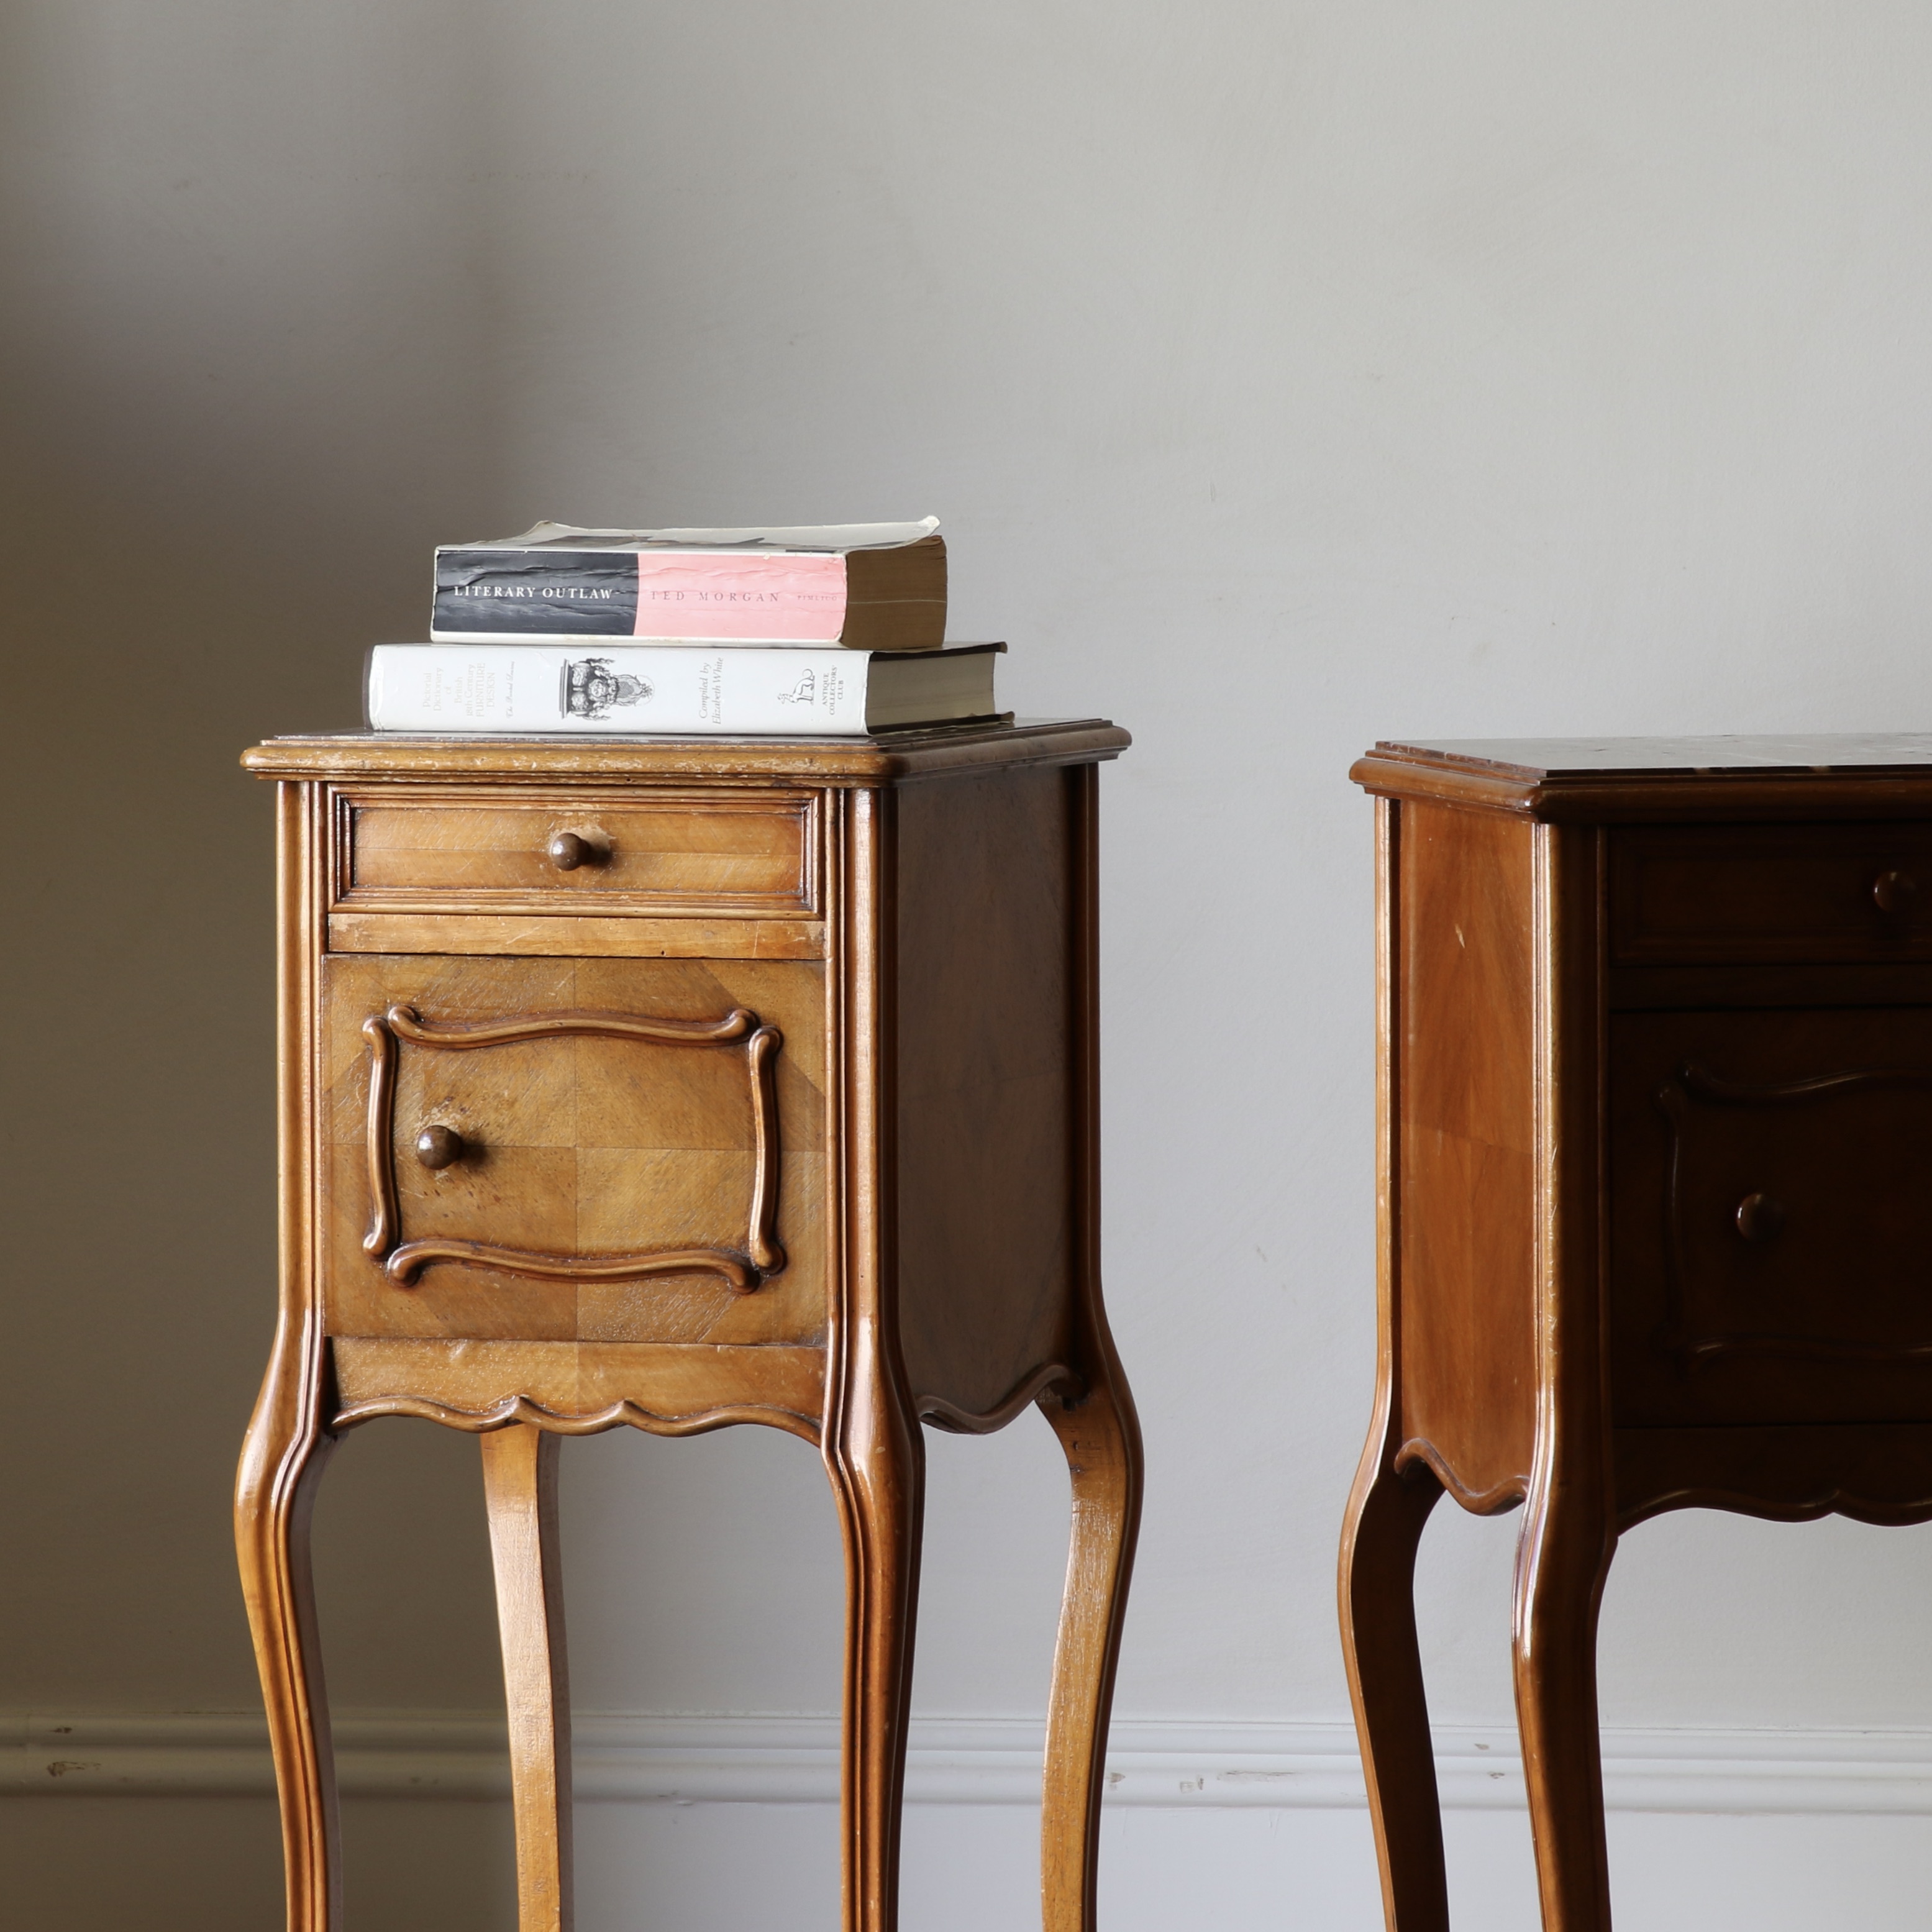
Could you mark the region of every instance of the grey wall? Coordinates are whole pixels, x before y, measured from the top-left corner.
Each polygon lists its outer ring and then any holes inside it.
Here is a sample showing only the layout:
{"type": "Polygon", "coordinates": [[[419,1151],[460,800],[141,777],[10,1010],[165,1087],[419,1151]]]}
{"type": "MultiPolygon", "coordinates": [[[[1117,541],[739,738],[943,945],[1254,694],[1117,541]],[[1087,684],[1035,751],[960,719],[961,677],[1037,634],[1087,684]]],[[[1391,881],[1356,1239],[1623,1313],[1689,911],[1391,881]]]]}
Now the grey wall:
{"type": "MultiPolygon", "coordinates": [[[[360,649],[422,631],[429,547],[531,520],[716,522],[941,514],[952,547],[957,635],[1007,638],[1006,699],[1024,712],[1111,715],[1138,739],[1105,782],[1108,1287],[1151,1457],[1146,1532],[1119,1697],[1135,1714],[1335,1718],[1346,1707],[1330,1604],[1331,1553],[1372,1371],[1368,807],[1345,782],[1350,758],[1378,735],[1909,728],[1926,722],[1932,19],[1909,4],[1423,4],[983,0],[971,6],[410,0],[10,0],[0,11],[0,391],[4,398],[8,1064],[0,1705],[45,1709],[238,1708],[254,1695],[226,1526],[229,1471],[270,1331],[272,1244],[268,802],[232,762],[256,736],[350,722],[360,649]]],[[[830,1709],[838,1610],[832,1513],[800,1444],[752,1436],[572,1445],[568,1492],[578,1696],[611,1709],[830,1709]]],[[[1932,1725],[1920,1626],[1932,1537],[1693,1518],[1647,1527],[1619,1557],[1604,1616],[1606,1712],[1629,1724],[1932,1725]]],[[[346,1703],[473,1708],[496,1689],[472,1450],[428,1430],[385,1425],[350,1445],[321,1525],[331,1667],[346,1703]]],[[[990,1443],[934,1441],[922,1706],[1020,1713],[1042,1705],[1064,1494],[1047,1432],[1025,1424],[990,1443]]],[[[1509,1522],[1438,1526],[1424,1558],[1430,1670],[1442,1717],[1504,1719],[1509,1522]]],[[[164,1888],[202,1927],[266,1922],[213,1857],[164,1888]]],[[[40,1894],[80,1911],[95,1881],[44,1832],[19,1832],[40,1894]]],[[[234,1822],[236,1874],[273,1860],[266,1812],[234,1822]]]]}

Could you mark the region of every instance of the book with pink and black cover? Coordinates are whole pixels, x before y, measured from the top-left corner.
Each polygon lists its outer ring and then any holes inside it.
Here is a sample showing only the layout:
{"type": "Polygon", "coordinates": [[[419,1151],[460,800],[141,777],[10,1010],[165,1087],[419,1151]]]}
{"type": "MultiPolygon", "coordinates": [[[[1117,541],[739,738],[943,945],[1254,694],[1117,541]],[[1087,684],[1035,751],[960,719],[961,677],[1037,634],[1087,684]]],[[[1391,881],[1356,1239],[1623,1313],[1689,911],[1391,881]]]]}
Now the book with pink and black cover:
{"type": "Polygon", "coordinates": [[[438,548],[430,638],[437,643],[570,641],[586,638],[759,645],[836,645],[861,650],[931,651],[944,645],[946,611],[946,556],[935,518],[912,523],[709,530],[623,530],[542,523],[515,538],[438,548]]]}

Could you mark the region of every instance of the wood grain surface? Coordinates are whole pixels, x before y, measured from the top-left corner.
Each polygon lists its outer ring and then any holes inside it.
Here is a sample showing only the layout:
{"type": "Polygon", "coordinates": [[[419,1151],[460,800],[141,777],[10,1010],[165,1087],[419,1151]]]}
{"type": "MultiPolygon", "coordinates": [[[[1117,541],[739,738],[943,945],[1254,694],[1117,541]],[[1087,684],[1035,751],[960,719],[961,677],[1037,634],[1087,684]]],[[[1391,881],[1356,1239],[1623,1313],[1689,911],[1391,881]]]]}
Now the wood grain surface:
{"type": "Polygon", "coordinates": [[[1076,773],[1047,770],[910,789],[896,800],[896,1117],[901,1342],[915,1404],[948,1427],[970,1430],[978,1418],[1006,1419],[1040,1393],[1036,1378],[1068,1360],[1075,1233],[1076,1139],[1071,1028],[1079,1016],[1074,993],[1076,773]]]}
{"type": "Polygon", "coordinates": [[[237,1486],[236,1534],[278,1766],[292,1932],[338,1932],[334,1796],[306,1546],[316,1478],[340,1432],[381,1417],[425,1419],[481,1437],[510,1706],[522,1932],[563,1932],[569,1921],[568,1694],[557,1571],[555,1477],[560,1438],[622,1426],[671,1437],[757,1422],[818,1444],[838,1504],[848,1578],[842,1912],[846,1932],[896,1932],[898,1837],[924,1492],[920,1413],[952,1428],[994,1429],[1037,1400],[1066,1455],[1072,1503],[1069,1565],[1051,1691],[1042,1828],[1042,1918],[1047,1932],[1092,1932],[1106,1733],[1140,1501],[1140,1438],[1098,1281],[1096,763],[1118,752],[1126,734],[1088,723],[898,734],[872,742],[281,740],[249,754],[250,768],[281,778],[283,1314],[237,1486]]]}
{"type": "Polygon", "coordinates": [[[278,1789],[289,1932],[340,1932],[340,1852],[337,1789],[310,1564],[310,1529],[317,1484],[338,1439],[330,1430],[328,1348],[322,1316],[313,1186],[316,1138],[316,1042],[319,1029],[316,934],[326,894],[326,847],[322,802],[314,788],[284,783],[278,788],[278,1108],[280,1156],[278,1189],[280,1310],[267,1371],[246,1433],[237,1477],[234,1520],[242,1582],[263,1693],[278,1789]]]}
{"type": "Polygon", "coordinates": [[[520,1932],[572,1932],[574,1919],[570,1717],[558,1508],[559,1436],[518,1423],[480,1437],[506,1691],[520,1932]]]}
{"type": "Polygon", "coordinates": [[[1925,1293],[1926,1222],[1932,1205],[1932,1010],[1907,1008],[1651,1013],[1618,1016],[1612,1027],[1612,1190],[1621,1237],[1613,1250],[1611,1331],[1617,1421],[1625,1426],[1932,1420],[1932,1305],[1925,1293]],[[1748,1239],[1738,1223],[1741,1203],[1757,1193],[1775,1203],[1780,1225],[1767,1238],[1748,1239]]]}
{"type": "MultiPolygon", "coordinates": [[[[544,961],[386,956],[326,961],[326,1080],[331,1134],[324,1191],[332,1250],[327,1318],[333,1333],[642,1341],[805,1342],[823,1335],[825,1318],[823,971],[810,964],[746,962],[544,961]],[[772,1066],[778,1107],[776,1238],[788,1262],[749,1294],[713,1271],[630,1280],[544,1280],[494,1267],[429,1262],[412,1286],[400,1285],[362,1244],[376,1214],[368,1175],[369,1079],[374,1058],[364,1025],[401,1004],[433,1023],[526,1023],[559,1015],[713,1022],[742,1008],[784,1036],[772,1066]]],[[[742,1043],[679,1046],[592,1034],[564,1034],[460,1050],[398,1040],[389,1162],[398,1193],[398,1242],[472,1242],[542,1255],[596,1256],[658,1249],[749,1254],[760,1173],[754,1090],[742,1043]],[[458,1130],[472,1151],[451,1168],[425,1171],[410,1150],[422,1127],[438,1122],[458,1130]]]]}
{"type": "Polygon", "coordinates": [[[1400,1048],[1408,1003],[1402,928],[1408,810],[1380,798],[1376,801],[1376,920],[1377,1295],[1377,1366],[1370,1425],[1345,1514],[1338,1582],[1342,1650],[1359,1736],[1387,1923],[1391,1932],[1448,1932],[1448,1901],[1438,1787],[1418,1634],[1413,1585],[1419,1540],[1444,1486],[1427,1459],[1402,1456],[1410,1438],[1402,1408],[1409,1305],[1402,1279],[1406,1175],[1402,1156],[1407,1060],[1400,1048]]]}
{"type": "Polygon", "coordinates": [[[823,922],[814,920],[673,918],[531,914],[350,912],[330,914],[326,930],[328,951],[347,954],[431,953],[490,956],[816,959],[825,952],[823,922]]]}
{"type": "MultiPolygon", "coordinates": [[[[1644,740],[1525,741],[1524,760],[1454,755],[1426,747],[1381,745],[1356,763],[1350,776],[1374,795],[1503,812],[1546,822],[1601,826],[1926,820],[1932,816],[1932,768],[1922,760],[1886,764],[1886,740],[1838,740],[1839,762],[1824,755],[1828,741],[1790,741],[1790,761],[1700,770],[1664,753],[1665,763],[1654,764],[1634,750],[1630,764],[1618,764],[1619,746],[1634,746],[1644,740]],[[1591,748],[1573,763],[1559,750],[1564,742],[1591,748]],[[1817,763],[1802,762],[1806,748],[1821,753],[1817,763]]],[[[1498,752],[1510,741],[1491,741],[1498,752]]]]}
{"type": "Polygon", "coordinates": [[[1932,1520],[1932,1424],[1618,1429],[1614,1438],[1618,1517],[1624,1528],[1666,1510],[1710,1507],[1778,1521],[1805,1522],[1834,1514],[1876,1526],[1912,1525],[1932,1520]]]}
{"type": "Polygon", "coordinates": [[[1598,1932],[1610,1924],[1610,1879],[1604,1826],[1594,1662],[1598,1610],[1617,1536],[1603,1352],[1601,1060],[1604,857],[1602,834],[1590,828],[1546,825],[1535,832],[1536,1064],[1536,1404],[1534,1453],[1517,1552],[1512,1638],[1518,1718],[1544,1925],[1556,1932],[1598,1932]]]}
{"type": "Polygon", "coordinates": [[[1042,1900],[1043,1932],[1096,1932],[1100,1816],[1109,1719],[1143,1498],[1143,1449],[1138,1415],[1107,1320],[1101,1282],[1100,1084],[1098,771],[1089,765],[1067,774],[1069,955],[1071,1306],[1068,1327],[1070,1380],[1041,1394],[1039,1405],[1058,1436],[1068,1466],[1072,1494],[1072,1533],[1048,1703],[1042,1822],[1042,1900]]]}
{"type": "Polygon", "coordinates": [[[866,739],[626,738],[598,734],[520,739],[500,735],[456,740],[394,734],[344,733],[275,737],[243,753],[242,766],[260,778],[412,784],[479,778],[513,784],[551,785],[563,781],[596,786],[707,784],[730,790],[774,784],[838,788],[887,787],[985,769],[1018,770],[1028,764],[1082,764],[1118,757],[1132,741],[1125,730],[1100,719],[967,724],[893,730],[866,739]]]}
{"type": "Polygon", "coordinates": [[[332,909],[476,913],[676,913],[813,917],[820,909],[817,794],[763,790],[728,796],[661,792],[646,802],[589,798],[562,790],[549,800],[341,793],[335,797],[335,896],[332,909]],[[558,868],[548,849],[559,833],[572,834],[594,856],[566,870],[558,868]]]}
{"type": "Polygon", "coordinates": [[[1803,755],[1769,743],[1702,770],[1653,744],[1381,746],[1354,770],[1378,807],[1381,1286],[1376,1406],[1344,1528],[1341,1615],[1391,1932],[1445,1932],[1447,1895],[1412,1595],[1417,1543],[1442,1487],[1472,1509],[1526,1504],[1518,1544],[1512,1645],[1525,1774],[1546,1932],[1608,1932],[1611,1912],[1597,1727],[1594,1636],[1605,1578],[1622,1531],[1669,1509],[1712,1506],[1796,1522],[1834,1512],[1879,1523],[1932,1520],[1932,1324],[1925,1316],[1920,1224],[1932,1189],[1932,958],[1918,878],[1932,853],[1932,740],[1872,740],[1803,755]]]}
{"type": "Polygon", "coordinates": [[[892,890],[896,873],[890,799],[864,790],[842,800],[842,874],[837,897],[845,998],[840,1133],[848,1167],[877,1178],[879,1184],[850,1188],[842,1202],[842,1283],[830,1342],[822,1452],[842,1529],[846,1575],[841,1817],[842,1907],[846,1932],[896,1932],[902,1796],[924,1502],[925,1452],[900,1354],[892,1182],[892,890]]]}
{"type": "Polygon", "coordinates": [[[1932,824],[1882,821],[1872,824],[1632,828],[1621,832],[1612,844],[1610,947],[1618,964],[1924,961],[1932,958],[1932,824]]]}
{"type": "Polygon", "coordinates": [[[1408,1342],[1401,1363],[1402,1459],[1427,1460],[1464,1506],[1487,1512],[1520,1501],[1530,1473],[1535,1414],[1534,1225],[1534,1130],[1532,829],[1506,819],[1424,805],[1405,807],[1400,851],[1398,1024],[1402,1064],[1400,1260],[1408,1342]]]}
{"type": "Polygon", "coordinates": [[[331,1346],[339,1403],[330,1426],[338,1430],[382,1415],[414,1414],[464,1430],[488,1430],[510,1420],[532,1420],[561,1433],[590,1433],[625,1424],[655,1434],[686,1435],[734,1422],[760,1421],[817,1442],[825,1393],[825,1356],[822,1348],[674,1343],[337,1337],[331,1346]]]}

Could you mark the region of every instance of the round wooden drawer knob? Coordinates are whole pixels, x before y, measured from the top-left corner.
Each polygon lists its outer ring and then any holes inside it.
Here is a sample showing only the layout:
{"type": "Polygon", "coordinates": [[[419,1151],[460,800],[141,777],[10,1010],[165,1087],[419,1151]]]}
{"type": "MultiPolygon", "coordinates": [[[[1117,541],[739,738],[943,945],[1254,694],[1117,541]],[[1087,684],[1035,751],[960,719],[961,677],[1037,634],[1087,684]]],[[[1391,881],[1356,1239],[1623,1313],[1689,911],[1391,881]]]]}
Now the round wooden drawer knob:
{"type": "Polygon", "coordinates": [[[1754,1244],[1764,1244],[1775,1240],[1784,1226],[1785,1211],[1782,1204],[1762,1192],[1754,1192],[1744,1198],[1736,1211],[1736,1224],[1740,1237],[1754,1244]]]}
{"type": "Polygon", "coordinates": [[[1888,871],[1880,874],[1871,888],[1872,900],[1880,911],[1887,914],[1902,914],[1910,910],[1918,894],[1916,881],[1908,874],[1898,871],[1888,871]]]}
{"type": "Polygon", "coordinates": [[[602,863],[604,854],[596,844],[577,833],[566,831],[557,833],[550,840],[547,854],[558,870],[568,872],[602,863]]]}
{"type": "Polygon", "coordinates": [[[415,1143],[416,1156],[422,1166],[435,1172],[446,1168],[462,1159],[466,1151],[466,1144],[461,1135],[454,1129],[440,1124],[424,1127],[415,1143]]]}

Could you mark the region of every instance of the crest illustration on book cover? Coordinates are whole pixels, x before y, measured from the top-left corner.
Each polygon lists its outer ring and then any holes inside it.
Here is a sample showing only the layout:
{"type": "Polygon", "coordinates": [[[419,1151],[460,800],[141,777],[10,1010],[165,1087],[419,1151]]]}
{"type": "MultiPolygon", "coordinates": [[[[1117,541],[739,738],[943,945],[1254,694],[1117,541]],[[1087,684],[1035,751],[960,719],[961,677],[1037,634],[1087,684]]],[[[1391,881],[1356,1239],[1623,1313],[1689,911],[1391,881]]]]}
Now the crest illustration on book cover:
{"type": "Polygon", "coordinates": [[[648,702],[654,694],[652,685],[640,676],[616,671],[612,659],[592,657],[579,660],[566,660],[560,676],[560,708],[563,715],[595,719],[608,716],[614,707],[627,707],[648,702]]]}
{"type": "Polygon", "coordinates": [[[814,701],[816,692],[815,676],[812,670],[808,670],[790,690],[776,693],[777,703],[787,705],[802,704],[809,706],[814,701]]]}

